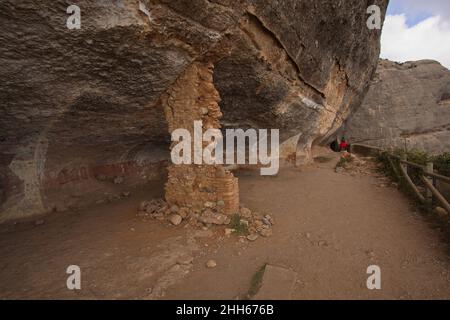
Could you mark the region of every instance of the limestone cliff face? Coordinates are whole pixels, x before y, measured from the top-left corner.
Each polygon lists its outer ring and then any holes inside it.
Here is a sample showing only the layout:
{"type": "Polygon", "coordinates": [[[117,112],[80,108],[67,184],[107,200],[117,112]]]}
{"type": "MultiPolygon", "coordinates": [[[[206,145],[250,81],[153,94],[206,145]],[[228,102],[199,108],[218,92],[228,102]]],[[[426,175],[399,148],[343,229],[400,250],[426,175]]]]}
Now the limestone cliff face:
{"type": "Polygon", "coordinates": [[[450,71],[435,61],[427,60],[400,64],[386,60],[381,60],[375,77],[363,104],[349,119],[343,132],[351,142],[359,142],[388,148],[393,147],[404,148],[406,144],[409,149],[415,149],[424,150],[433,154],[437,154],[450,151],[450,71]]]}
{"type": "Polygon", "coordinates": [[[372,4],[380,5],[384,14],[388,0],[361,1],[355,0],[132,0],[75,1],[81,10],[81,30],[69,30],[66,25],[68,7],[72,1],[4,0],[0,2],[0,102],[0,220],[20,217],[92,203],[120,191],[161,177],[167,164],[170,136],[161,97],[170,90],[179,77],[195,62],[213,64],[213,83],[220,95],[221,128],[278,128],[285,143],[284,156],[295,155],[298,163],[310,161],[310,145],[320,143],[335,132],[363,96],[378,59],[380,31],[366,28],[367,7],[372,4]],[[112,182],[118,178],[124,182],[117,186],[112,182]]]}

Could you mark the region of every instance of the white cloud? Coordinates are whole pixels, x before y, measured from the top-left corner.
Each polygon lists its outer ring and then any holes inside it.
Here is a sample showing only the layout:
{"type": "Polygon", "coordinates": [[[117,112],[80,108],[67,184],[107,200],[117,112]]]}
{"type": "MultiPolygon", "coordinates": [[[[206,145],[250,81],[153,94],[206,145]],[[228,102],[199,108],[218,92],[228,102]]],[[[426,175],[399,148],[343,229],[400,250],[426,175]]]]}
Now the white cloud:
{"type": "Polygon", "coordinates": [[[406,26],[406,15],[387,15],[385,22],[381,42],[382,44],[381,57],[391,60],[401,62],[428,59],[437,60],[443,65],[450,69],[450,23],[446,22],[439,16],[433,16],[411,27],[406,26]]]}

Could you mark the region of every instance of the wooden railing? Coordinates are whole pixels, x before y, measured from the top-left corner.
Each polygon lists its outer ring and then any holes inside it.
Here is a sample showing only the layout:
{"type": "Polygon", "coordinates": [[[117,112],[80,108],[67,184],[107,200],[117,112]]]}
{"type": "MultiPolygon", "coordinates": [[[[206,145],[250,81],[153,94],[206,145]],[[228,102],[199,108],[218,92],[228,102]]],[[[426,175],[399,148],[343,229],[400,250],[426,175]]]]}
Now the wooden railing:
{"type": "Polygon", "coordinates": [[[383,153],[387,155],[389,163],[394,173],[398,177],[403,177],[420,202],[427,204],[433,204],[435,200],[440,204],[440,206],[446,210],[449,215],[450,213],[450,204],[437,188],[437,180],[439,180],[450,184],[450,177],[444,176],[434,172],[434,166],[432,162],[430,162],[425,166],[408,161],[409,159],[400,157],[380,148],[363,144],[352,144],[350,150],[351,153],[357,153],[369,155],[379,154],[383,153]],[[426,194],[424,195],[420,192],[419,188],[416,186],[408,173],[408,167],[412,167],[420,170],[419,178],[426,188],[426,194]],[[398,160],[400,172],[392,159],[398,160]]]}

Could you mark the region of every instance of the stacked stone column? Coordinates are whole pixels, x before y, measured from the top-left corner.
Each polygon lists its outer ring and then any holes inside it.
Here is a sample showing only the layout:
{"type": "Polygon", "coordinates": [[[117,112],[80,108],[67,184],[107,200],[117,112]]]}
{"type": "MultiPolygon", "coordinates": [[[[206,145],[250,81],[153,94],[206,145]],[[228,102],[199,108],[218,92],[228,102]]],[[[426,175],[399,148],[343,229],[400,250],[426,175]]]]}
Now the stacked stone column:
{"type": "MultiPolygon", "coordinates": [[[[203,121],[203,131],[210,129],[220,129],[220,119],[222,115],[219,105],[220,97],[213,83],[213,64],[196,62],[189,66],[186,70],[166,93],[162,100],[170,133],[177,129],[187,129],[194,138],[194,121],[203,121]]],[[[239,197],[238,180],[229,172],[225,170],[222,165],[190,164],[175,165],[171,163],[168,169],[168,180],[165,187],[167,203],[190,208],[194,210],[201,210],[205,207],[205,203],[215,202],[223,213],[232,214],[239,212],[239,197]]],[[[203,147],[207,146],[209,142],[203,142],[203,147]]],[[[192,150],[194,150],[194,141],[192,141],[192,150]]],[[[190,158],[194,159],[193,151],[190,158]]]]}

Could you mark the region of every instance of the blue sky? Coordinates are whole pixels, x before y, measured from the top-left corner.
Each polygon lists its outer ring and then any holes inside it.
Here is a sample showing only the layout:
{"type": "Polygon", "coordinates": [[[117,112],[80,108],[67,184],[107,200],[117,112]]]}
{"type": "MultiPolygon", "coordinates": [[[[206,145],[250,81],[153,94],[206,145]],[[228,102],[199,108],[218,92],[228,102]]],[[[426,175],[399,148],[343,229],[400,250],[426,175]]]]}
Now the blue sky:
{"type": "Polygon", "coordinates": [[[410,26],[414,25],[430,17],[434,16],[439,15],[445,19],[450,19],[450,0],[391,0],[388,9],[388,14],[391,15],[405,14],[408,18],[410,26]]]}
{"type": "Polygon", "coordinates": [[[409,13],[407,14],[405,9],[403,5],[397,1],[396,1],[391,5],[389,6],[388,11],[388,15],[398,15],[405,14],[407,18],[406,22],[409,27],[411,27],[428,18],[432,17],[434,15],[430,12],[425,10],[423,11],[409,13]]]}
{"type": "Polygon", "coordinates": [[[445,66],[450,69],[450,0],[391,0],[383,31],[382,40],[382,50],[381,57],[395,61],[402,62],[413,60],[430,59],[436,60],[445,66]]]}

